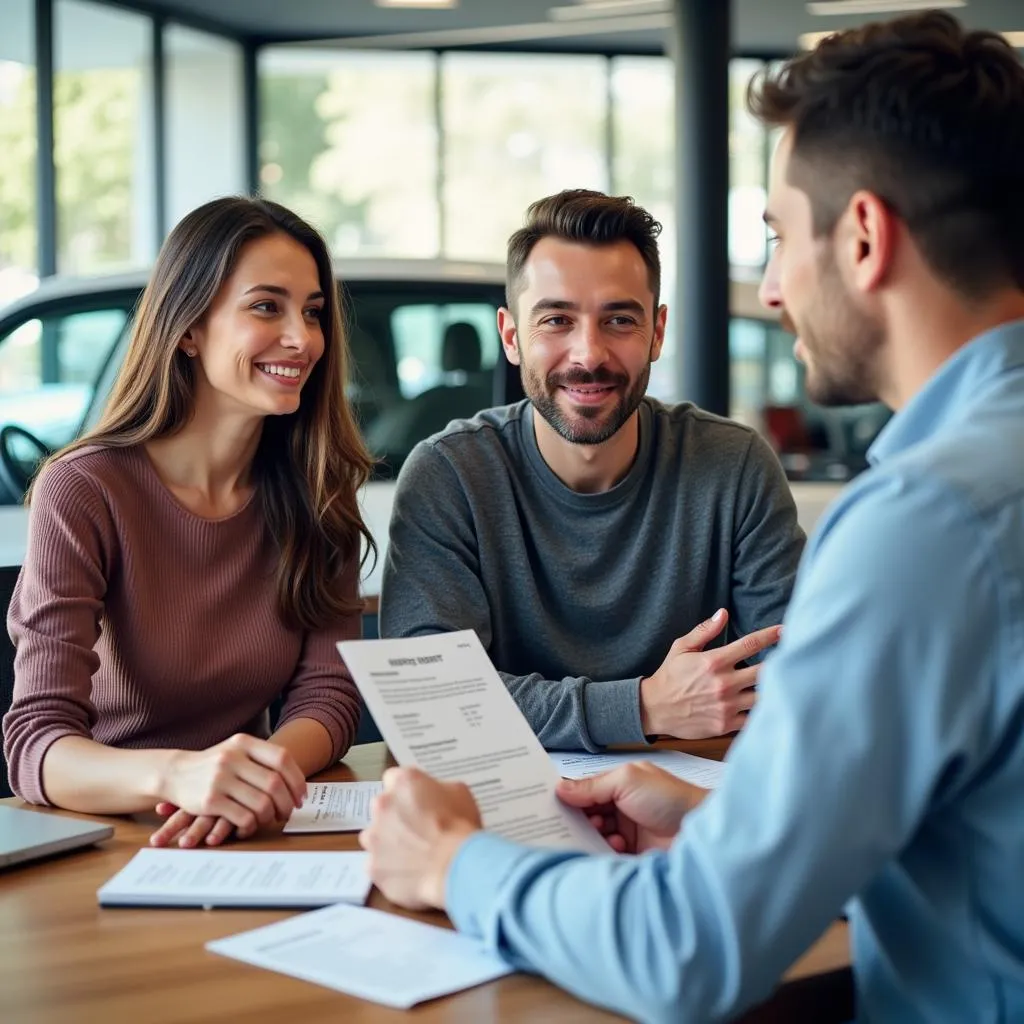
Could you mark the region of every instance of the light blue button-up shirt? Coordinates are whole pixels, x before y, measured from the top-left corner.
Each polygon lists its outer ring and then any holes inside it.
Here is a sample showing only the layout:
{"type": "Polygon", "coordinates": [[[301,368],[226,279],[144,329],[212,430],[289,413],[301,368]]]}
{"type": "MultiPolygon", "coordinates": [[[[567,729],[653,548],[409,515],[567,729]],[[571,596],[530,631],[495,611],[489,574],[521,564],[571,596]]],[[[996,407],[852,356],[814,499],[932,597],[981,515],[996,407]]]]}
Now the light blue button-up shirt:
{"type": "Polygon", "coordinates": [[[453,863],[446,888],[449,913],[461,930],[477,935],[516,966],[540,973],[581,997],[643,1021],[708,1021],[726,1019],[768,995],[779,977],[850,901],[859,1016],[870,1021],[1012,1022],[1024,1020],[1024,320],[987,332],[959,351],[887,426],[871,450],[873,467],[854,482],[826,514],[805,553],[782,641],[762,671],[758,707],[730,751],[724,784],[692,813],[669,852],[634,857],[593,857],[533,850],[481,833],[466,841],[453,863]]]}

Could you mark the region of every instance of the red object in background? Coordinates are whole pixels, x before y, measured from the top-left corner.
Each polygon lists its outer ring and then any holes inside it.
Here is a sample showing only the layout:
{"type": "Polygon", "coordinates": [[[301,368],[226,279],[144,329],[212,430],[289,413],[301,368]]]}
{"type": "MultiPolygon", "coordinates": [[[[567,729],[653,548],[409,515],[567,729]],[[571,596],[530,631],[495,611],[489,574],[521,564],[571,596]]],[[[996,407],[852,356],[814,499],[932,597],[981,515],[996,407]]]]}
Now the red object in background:
{"type": "Polygon", "coordinates": [[[763,412],[765,428],[768,438],[777,452],[801,452],[809,450],[811,446],[806,425],[801,410],[794,406],[765,406],[763,412]]]}

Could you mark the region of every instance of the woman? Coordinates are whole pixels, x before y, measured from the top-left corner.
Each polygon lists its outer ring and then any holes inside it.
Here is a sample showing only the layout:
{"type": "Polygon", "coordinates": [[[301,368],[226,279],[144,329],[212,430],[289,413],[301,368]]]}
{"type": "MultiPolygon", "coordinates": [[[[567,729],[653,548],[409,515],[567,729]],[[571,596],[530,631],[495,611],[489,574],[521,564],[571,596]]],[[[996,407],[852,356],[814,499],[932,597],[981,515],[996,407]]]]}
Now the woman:
{"type": "Polygon", "coordinates": [[[312,228],[277,203],[224,197],[187,215],[167,238],[139,307],[128,352],[104,416],[95,429],[50,459],[32,490],[28,551],[10,607],[8,625],[16,647],[14,700],[4,720],[4,746],[14,790],[28,801],[89,813],[133,813],[155,808],[168,819],[151,841],[214,845],[289,816],[305,795],[305,777],[336,761],[350,746],[358,724],[359,698],[334,644],[360,635],[358,584],[361,545],[374,546],[358,510],[357,493],[372,465],[345,397],[346,348],[336,286],[326,245],[312,228]],[[268,738],[268,708],[279,695],[284,698],[275,733],[268,738]]]}

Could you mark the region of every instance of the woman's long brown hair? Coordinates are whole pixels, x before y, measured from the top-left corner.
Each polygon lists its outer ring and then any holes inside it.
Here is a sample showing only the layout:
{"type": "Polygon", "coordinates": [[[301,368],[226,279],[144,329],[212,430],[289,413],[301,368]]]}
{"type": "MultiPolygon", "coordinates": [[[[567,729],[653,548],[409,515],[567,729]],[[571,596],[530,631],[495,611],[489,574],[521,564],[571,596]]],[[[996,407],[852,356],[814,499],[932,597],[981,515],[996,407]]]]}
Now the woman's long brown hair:
{"type": "Polygon", "coordinates": [[[280,549],[276,580],[279,612],[290,628],[318,629],[360,608],[339,589],[344,567],[359,557],[365,540],[365,558],[377,549],[360,513],[356,493],[369,477],[372,464],[346,396],[348,354],[338,288],[325,242],[310,225],[281,205],[259,198],[227,197],[211,201],[187,215],[172,231],[161,248],[150,280],[140,300],[126,357],[115,381],[109,402],[96,427],[52,457],[56,459],[85,446],[131,447],[179,432],[191,417],[195,400],[192,362],[179,347],[187,330],[203,319],[248,242],[277,233],[287,234],[306,248],[314,258],[325,300],[321,317],[325,348],[303,389],[297,412],[265,419],[252,471],[269,536],[280,549]]]}

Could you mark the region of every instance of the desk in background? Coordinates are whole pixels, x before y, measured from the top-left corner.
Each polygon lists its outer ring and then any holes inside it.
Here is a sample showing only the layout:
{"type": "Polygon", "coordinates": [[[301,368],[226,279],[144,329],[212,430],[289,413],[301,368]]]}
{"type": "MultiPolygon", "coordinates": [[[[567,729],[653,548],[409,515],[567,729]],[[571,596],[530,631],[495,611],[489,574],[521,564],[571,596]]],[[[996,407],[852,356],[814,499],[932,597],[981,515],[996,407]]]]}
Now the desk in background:
{"type": "MultiPolygon", "coordinates": [[[[403,1013],[205,952],[204,943],[280,920],[294,912],[252,910],[99,909],[95,890],[124,866],[152,832],[152,823],[114,818],[116,837],[98,848],[0,872],[0,987],[3,1024],[110,1024],[121,1021],[154,1024],[243,1021],[258,1024],[293,1020],[308,1024],[384,1024],[415,1019],[422,1024],[515,1022],[593,1024],[622,1019],[584,1005],[540,978],[519,974],[403,1013]]],[[[745,1024],[847,1022],[853,1015],[847,926],[836,922],[793,967],[773,998],[743,1018],[745,1024]]],[[[324,780],[377,780],[391,762],[382,743],[353,747],[343,764],[317,777],[324,780]]],[[[243,844],[250,849],[358,849],[356,834],[269,836],[243,844]]],[[[671,746],[708,756],[722,755],[727,741],[717,740],[671,746]]],[[[403,914],[374,890],[368,905],[403,914]]],[[[407,914],[435,924],[447,924],[444,914],[407,914]]]]}

